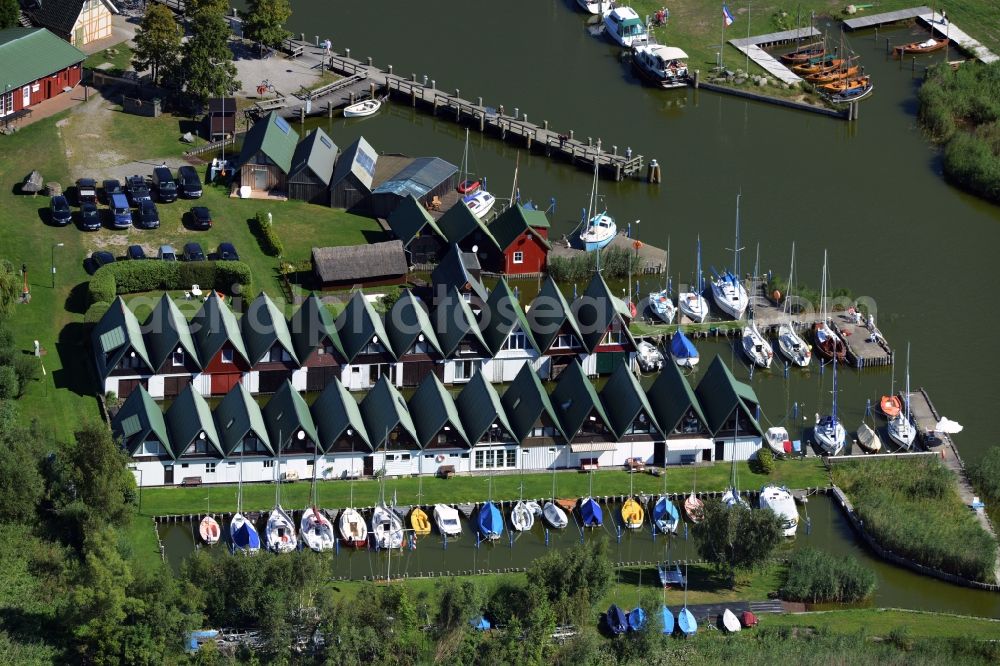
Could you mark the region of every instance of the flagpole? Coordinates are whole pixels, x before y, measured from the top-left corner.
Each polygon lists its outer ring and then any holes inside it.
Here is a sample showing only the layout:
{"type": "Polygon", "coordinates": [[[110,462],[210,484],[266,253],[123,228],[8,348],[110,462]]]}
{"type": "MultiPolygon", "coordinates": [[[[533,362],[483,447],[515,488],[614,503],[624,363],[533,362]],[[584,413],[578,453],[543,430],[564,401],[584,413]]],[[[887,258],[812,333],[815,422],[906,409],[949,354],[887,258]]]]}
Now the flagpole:
{"type": "MultiPolygon", "coordinates": [[[[724,38],[726,23],[726,14],[724,10],[722,14],[722,20],[720,36],[719,59],[719,66],[720,72],[724,72],[723,59],[723,55],[724,45],[725,41],[724,38]]],[[[725,5],[723,5],[723,10],[725,9],[725,5]]]]}

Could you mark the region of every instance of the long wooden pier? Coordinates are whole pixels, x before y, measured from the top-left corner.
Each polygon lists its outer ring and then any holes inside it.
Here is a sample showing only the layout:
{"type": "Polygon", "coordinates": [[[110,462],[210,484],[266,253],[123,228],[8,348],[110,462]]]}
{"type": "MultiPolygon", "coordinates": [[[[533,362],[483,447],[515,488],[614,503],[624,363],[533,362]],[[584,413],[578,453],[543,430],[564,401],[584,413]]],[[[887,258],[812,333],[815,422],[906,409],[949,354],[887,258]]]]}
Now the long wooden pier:
{"type": "Polygon", "coordinates": [[[770,74],[779,80],[787,84],[797,84],[803,80],[782,63],[765,51],[763,47],[792,42],[804,38],[822,37],[822,33],[813,27],[806,29],[797,29],[743,38],[729,40],[730,44],[743,53],[770,74]]]}
{"type": "Polygon", "coordinates": [[[944,18],[940,13],[925,5],[906,9],[869,15],[855,18],[847,19],[843,21],[844,26],[851,30],[855,30],[881,26],[881,25],[911,20],[918,20],[925,24],[935,37],[944,37],[949,39],[973,57],[985,63],[991,63],[997,61],[1000,57],[993,53],[989,49],[944,18]]]}

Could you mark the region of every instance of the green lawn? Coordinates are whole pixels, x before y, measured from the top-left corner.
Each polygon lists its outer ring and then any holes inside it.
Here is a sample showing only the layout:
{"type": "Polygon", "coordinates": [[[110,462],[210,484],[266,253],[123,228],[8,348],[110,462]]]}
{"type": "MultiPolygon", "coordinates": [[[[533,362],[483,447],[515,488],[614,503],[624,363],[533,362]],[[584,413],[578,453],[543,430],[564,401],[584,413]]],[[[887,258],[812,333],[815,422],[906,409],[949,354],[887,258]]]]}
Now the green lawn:
{"type": "Polygon", "coordinates": [[[978,640],[1000,640],[1000,620],[989,618],[974,617],[899,609],[851,609],[845,610],[762,616],[761,621],[762,626],[777,627],[782,626],[821,629],[843,634],[851,634],[863,631],[870,635],[885,636],[895,630],[905,629],[909,635],[915,638],[968,638],[978,640]]]}
{"type": "Polygon", "coordinates": [[[131,68],[132,49],[129,47],[127,42],[122,42],[101,51],[91,54],[84,62],[84,68],[89,69],[96,69],[101,65],[105,63],[110,63],[113,68],[101,70],[111,74],[119,74],[131,68]],[[111,53],[111,51],[116,51],[116,53],[111,53]]]}
{"type": "MultiPolygon", "coordinates": [[[[422,481],[412,478],[389,479],[386,483],[386,494],[395,494],[400,505],[417,504],[417,491],[422,491],[421,504],[472,502],[486,499],[488,491],[488,478],[484,476],[457,476],[450,479],[426,478],[422,481]]],[[[212,510],[233,511],[236,507],[236,485],[193,488],[147,488],[142,490],[142,514],[147,515],[193,514],[204,511],[210,496],[212,510]]],[[[756,488],[767,482],[776,482],[791,488],[827,486],[828,477],[820,459],[778,461],[771,477],[754,474],[744,462],[740,471],[743,488],[756,488]]],[[[690,492],[697,471],[697,488],[701,491],[722,491],[728,486],[731,468],[728,462],[708,466],[667,468],[667,491],[673,493],[690,492]]],[[[500,500],[516,499],[521,495],[520,486],[523,479],[525,498],[542,498],[552,496],[552,473],[495,476],[493,480],[493,498],[500,500]]],[[[593,494],[600,496],[629,494],[630,475],[623,471],[601,471],[593,474],[593,494]]],[[[555,475],[557,497],[574,498],[590,493],[590,475],[573,472],[560,472],[555,475]]],[[[349,505],[352,484],[344,481],[323,481],[318,484],[321,505],[333,507],[349,505]]],[[[244,509],[263,510],[273,505],[275,488],[270,484],[250,484],[244,486],[244,509]]],[[[357,507],[375,505],[379,495],[379,482],[371,480],[353,482],[354,503],[357,507]]],[[[305,505],[309,499],[310,483],[302,481],[282,486],[282,501],[289,506],[305,505]]],[[[662,491],[663,481],[648,474],[634,474],[631,479],[636,493],[656,494],[662,491]]]]}

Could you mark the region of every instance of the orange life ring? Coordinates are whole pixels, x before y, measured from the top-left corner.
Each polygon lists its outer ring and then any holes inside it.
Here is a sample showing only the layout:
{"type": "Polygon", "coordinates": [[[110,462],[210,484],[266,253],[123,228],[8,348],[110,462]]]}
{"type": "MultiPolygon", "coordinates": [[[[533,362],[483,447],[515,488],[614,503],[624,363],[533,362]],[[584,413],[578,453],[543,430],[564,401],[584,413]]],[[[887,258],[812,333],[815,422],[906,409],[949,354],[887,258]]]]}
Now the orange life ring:
{"type": "Polygon", "coordinates": [[[435,461],[438,463],[444,462],[445,456],[441,454],[440,454],[436,456],[435,461]]]}

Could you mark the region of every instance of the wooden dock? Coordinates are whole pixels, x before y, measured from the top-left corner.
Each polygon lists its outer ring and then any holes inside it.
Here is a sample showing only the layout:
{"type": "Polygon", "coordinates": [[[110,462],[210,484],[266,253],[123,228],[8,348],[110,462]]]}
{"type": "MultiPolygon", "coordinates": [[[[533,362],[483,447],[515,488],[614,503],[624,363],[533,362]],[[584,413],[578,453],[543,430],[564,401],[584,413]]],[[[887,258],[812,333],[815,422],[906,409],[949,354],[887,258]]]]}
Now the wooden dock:
{"type": "Polygon", "coordinates": [[[868,15],[844,20],[843,23],[848,29],[855,30],[879,26],[886,24],[910,20],[926,14],[930,15],[932,12],[931,8],[924,6],[910,8],[888,12],[868,15]]]}
{"type": "Polygon", "coordinates": [[[803,80],[777,59],[765,51],[763,47],[789,43],[801,39],[808,38],[821,37],[822,33],[813,27],[784,31],[743,38],[729,40],[729,43],[747,56],[771,75],[783,82],[790,85],[797,84],[803,80]]]}
{"type": "Polygon", "coordinates": [[[985,63],[991,63],[997,61],[1000,57],[993,53],[978,41],[971,37],[952,23],[943,21],[940,13],[926,6],[921,6],[912,8],[848,19],[843,21],[844,26],[851,30],[855,30],[881,26],[881,25],[911,20],[919,20],[929,28],[934,37],[945,37],[949,39],[973,57],[985,63]]]}
{"type": "Polygon", "coordinates": [[[838,312],[831,315],[831,326],[846,346],[848,362],[858,369],[891,365],[894,359],[894,353],[877,328],[874,332],[864,324],[859,324],[848,312],[838,312]]]}
{"type": "Polygon", "coordinates": [[[408,78],[395,75],[391,65],[385,72],[371,64],[371,59],[366,63],[350,58],[349,53],[342,55],[333,53],[327,62],[331,70],[348,77],[361,76],[377,89],[386,91],[390,96],[407,101],[410,105],[475,128],[484,133],[489,132],[508,142],[519,144],[554,158],[560,158],[586,169],[593,169],[595,161],[602,175],[618,180],[643,176],[644,155],[633,155],[630,147],[621,152],[618,146],[612,146],[611,151],[604,149],[601,138],[587,137],[586,141],[576,137],[574,129],[564,133],[551,129],[546,119],[539,125],[528,120],[528,116],[519,109],[508,110],[501,105],[496,108],[484,105],[481,97],[474,102],[463,98],[457,88],[453,93],[438,89],[435,79],[418,82],[415,73],[408,78]]]}

